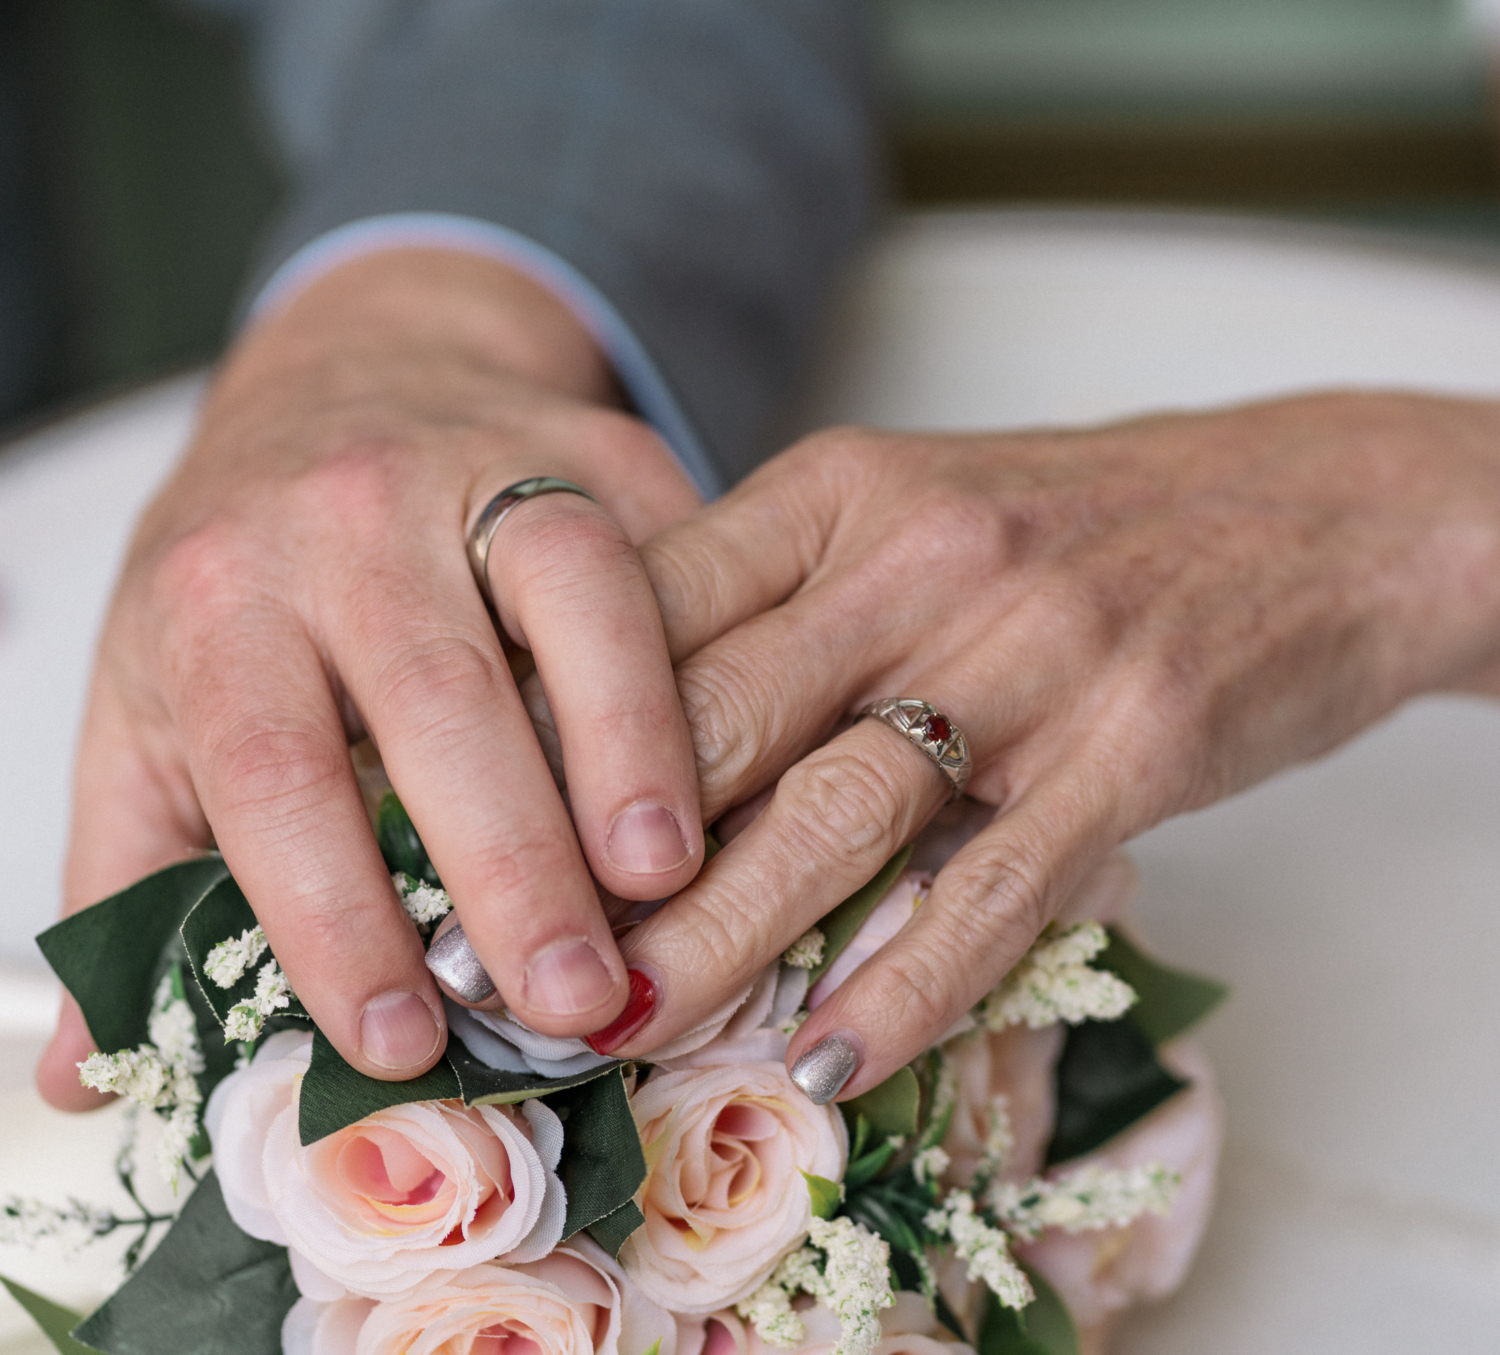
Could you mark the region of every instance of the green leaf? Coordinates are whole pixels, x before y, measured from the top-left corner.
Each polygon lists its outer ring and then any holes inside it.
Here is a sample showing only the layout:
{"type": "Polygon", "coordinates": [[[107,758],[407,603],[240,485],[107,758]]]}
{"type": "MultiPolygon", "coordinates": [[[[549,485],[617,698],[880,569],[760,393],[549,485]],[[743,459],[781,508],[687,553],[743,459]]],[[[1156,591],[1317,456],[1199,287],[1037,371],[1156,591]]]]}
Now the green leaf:
{"type": "Polygon", "coordinates": [[[988,1294],[976,1348],[977,1355],[1079,1355],[1078,1335],[1070,1314],[1059,1295],[1036,1271],[1024,1267],[1037,1297],[1020,1312],[1004,1307],[992,1293],[988,1294]]]}
{"type": "Polygon", "coordinates": [[[879,1175],[897,1151],[895,1143],[887,1140],[874,1149],[852,1159],[846,1169],[843,1180],[846,1190],[853,1190],[865,1184],[879,1175]]]}
{"type": "Polygon", "coordinates": [[[229,875],[221,857],[213,855],[182,862],[161,870],[103,901],[62,920],[36,937],[38,946],[66,988],[79,1003],[91,1034],[100,1050],[111,1054],[146,1042],[151,1001],[162,972],[164,953],[176,944],[179,925],[205,893],[229,875]]]}
{"type": "Polygon", "coordinates": [[[1161,1066],[1150,1039],[1129,1019],[1106,1022],[1087,1021],[1068,1029],[1056,1074],[1056,1121],[1045,1159],[1048,1167],[1091,1151],[1131,1126],[1188,1084],[1161,1066]]]}
{"type": "Polygon", "coordinates": [[[915,1071],[909,1066],[903,1066],[880,1084],[840,1106],[848,1123],[857,1124],[858,1115],[865,1116],[872,1131],[882,1137],[897,1136],[908,1139],[915,1135],[918,1127],[921,1096],[920,1086],[915,1071]]]}
{"type": "Polygon", "coordinates": [[[107,1355],[281,1355],[281,1328],[284,1317],[298,1297],[285,1248],[251,1238],[230,1220],[216,1176],[210,1172],[193,1192],[157,1249],[111,1298],[76,1330],[76,1339],[107,1355]]]}
{"type": "Polygon", "coordinates": [[[809,983],[815,984],[847,946],[870,913],[889,891],[911,856],[912,848],[908,846],[891,858],[870,882],[841,903],[821,919],[818,925],[825,938],[823,960],[809,972],[809,983]]]}
{"type": "Polygon", "coordinates": [[[366,1076],[344,1061],[321,1030],[315,1030],[310,1067],[303,1079],[299,1100],[299,1136],[304,1147],[383,1109],[419,1101],[457,1098],[462,1094],[458,1077],[446,1057],[421,1076],[402,1082],[383,1081],[366,1076]]]}
{"type": "Polygon", "coordinates": [[[72,1337],[71,1332],[82,1320],[81,1315],[61,1306],[0,1275],[0,1282],[15,1301],[23,1307],[50,1341],[56,1350],[64,1355],[91,1355],[91,1349],[72,1337]]]}
{"type": "Polygon", "coordinates": [[[390,873],[403,872],[430,885],[441,887],[441,882],[407,812],[394,791],[385,793],[377,809],[376,831],[378,844],[390,873]]]}
{"type": "Polygon", "coordinates": [[[662,1342],[662,1338],[658,1337],[657,1339],[649,1349],[642,1353],[642,1355],[660,1355],[660,1349],[662,1342]]]}
{"type": "Polygon", "coordinates": [[[1108,930],[1109,946],[1093,963],[1116,974],[1136,991],[1138,999],[1127,1015],[1155,1045],[1159,1046],[1194,1026],[1225,1000],[1229,992],[1227,984],[1167,966],[1140,951],[1123,932],[1113,927],[1108,930]]]}
{"type": "Polygon", "coordinates": [[[851,1197],[846,1203],[843,1212],[883,1238],[893,1248],[919,1256],[922,1251],[921,1239],[908,1221],[883,1198],[870,1190],[851,1197]]]}
{"type": "Polygon", "coordinates": [[[612,1256],[617,1256],[621,1248],[631,1235],[645,1223],[645,1217],[632,1200],[588,1227],[586,1231],[593,1240],[612,1256]]]}
{"type": "MultiPolygon", "coordinates": [[[[240,937],[243,932],[258,926],[258,920],[238,884],[232,877],[226,876],[206,892],[181,923],[181,936],[197,983],[222,1029],[231,1007],[252,997],[256,989],[258,971],[272,955],[269,951],[232,988],[222,988],[205,974],[204,967],[208,954],[223,941],[240,937]]],[[[302,1004],[294,999],[289,1007],[278,1012],[278,1019],[293,1018],[310,1025],[311,1020],[302,1004]]],[[[221,1030],[218,1043],[224,1043],[221,1030]]]]}
{"type": "Polygon", "coordinates": [[[806,1182],[811,1202],[812,1215],[817,1218],[825,1220],[833,1218],[843,1201],[843,1191],[839,1183],[802,1170],[801,1174],[806,1182]]]}
{"type": "Polygon", "coordinates": [[[643,1220],[632,1201],[647,1174],[647,1167],[620,1068],[616,1066],[583,1084],[549,1095],[545,1101],[564,1121],[564,1145],[559,1173],[567,1192],[567,1212],[563,1233],[565,1239],[583,1229],[593,1230],[609,1219],[614,1233],[631,1224],[614,1245],[613,1252],[643,1220]],[[629,1206],[638,1221],[631,1223],[632,1214],[621,1212],[629,1206]]]}
{"type": "Polygon", "coordinates": [[[477,1060],[457,1037],[450,1036],[447,1048],[447,1058],[459,1080],[460,1094],[467,1104],[512,1104],[581,1085],[594,1080],[619,1067],[618,1063],[603,1065],[564,1077],[548,1078],[537,1075],[497,1070],[477,1060]]]}

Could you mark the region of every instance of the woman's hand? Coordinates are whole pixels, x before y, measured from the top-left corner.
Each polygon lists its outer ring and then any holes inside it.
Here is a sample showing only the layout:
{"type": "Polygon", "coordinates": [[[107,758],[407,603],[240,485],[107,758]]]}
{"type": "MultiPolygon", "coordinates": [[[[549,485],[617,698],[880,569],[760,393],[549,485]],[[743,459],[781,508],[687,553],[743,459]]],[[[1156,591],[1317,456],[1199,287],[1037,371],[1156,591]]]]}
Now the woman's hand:
{"type": "MultiPolygon", "coordinates": [[[[632,543],[694,509],[698,496],[658,437],[615,409],[607,365],[582,327],[549,293],[498,263],[454,253],[403,249],[343,265],[249,329],[212,386],[193,448],[141,523],[103,634],[78,760],[65,909],[73,911],[212,841],[223,851],[299,997],[348,1061],[375,1077],[409,1078],[435,1062],[445,1030],[440,999],[380,857],[350,765],[350,739],[371,735],[504,1002],[539,1031],[581,1035],[607,1024],[624,1004],[628,983],[589,873],[624,899],[661,898],[689,882],[703,856],[695,766],[654,599],[632,543]],[[544,473],[585,485],[600,502],[562,493],[525,502],[506,516],[490,548],[489,578],[509,640],[532,651],[562,745],[573,820],[550,774],[465,556],[465,534],[487,501],[510,483],[544,473]]],[[[92,1047],[76,1007],[69,1008],[37,1077],[55,1105],[89,1105],[73,1067],[92,1047]]]]}
{"type": "Polygon", "coordinates": [[[627,961],[655,975],[662,992],[655,1016],[620,1052],[643,1052],[687,1028],[871,875],[946,801],[950,784],[921,751],[875,719],[840,728],[872,699],[915,696],[931,702],[966,732],[975,767],[968,793],[1001,808],[991,825],[950,861],[915,920],[806,1021],[791,1045],[792,1061],[835,1033],[848,1038],[860,1060],[842,1095],[861,1093],[931,1043],[1005,974],[1104,852],[1170,815],[1207,804],[1334,745],[1423,689],[1492,683],[1500,665],[1500,407],[1411,397],[1329,396],[1083,432],[992,436],[887,435],[859,429],[821,433],[787,452],[698,517],[668,530],[644,547],[695,738],[706,822],[775,785],[768,805],[677,899],[625,940],[627,961]]]}

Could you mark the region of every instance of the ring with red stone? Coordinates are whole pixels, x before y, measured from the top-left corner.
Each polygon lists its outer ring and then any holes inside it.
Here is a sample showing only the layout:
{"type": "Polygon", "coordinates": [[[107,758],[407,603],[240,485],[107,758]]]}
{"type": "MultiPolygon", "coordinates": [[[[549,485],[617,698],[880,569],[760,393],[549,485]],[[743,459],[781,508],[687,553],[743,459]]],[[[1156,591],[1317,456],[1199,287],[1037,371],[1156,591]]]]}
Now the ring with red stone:
{"type": "Polygon", "coordinates": [[[972,772],[972,763],[966,738],[956,725],[929,703],[916,698],[886,698],[872,703],[861,710],[856,718],[872,717],[880,720],[910,741],[927,755],[952,785],[952,799],[962,794],[972,772]]]}

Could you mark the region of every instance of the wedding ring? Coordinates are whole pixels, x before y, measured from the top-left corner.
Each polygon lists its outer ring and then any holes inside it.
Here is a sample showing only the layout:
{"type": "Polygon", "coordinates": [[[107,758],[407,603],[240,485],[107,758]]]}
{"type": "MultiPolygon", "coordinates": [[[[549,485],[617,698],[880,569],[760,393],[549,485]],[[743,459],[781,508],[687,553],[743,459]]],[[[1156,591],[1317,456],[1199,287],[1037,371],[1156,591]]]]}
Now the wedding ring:
{"type": "Polygon", "coordinates": [[[490,610],[497,610],[487,575],[487,562],[491,543],[501,522],[512,509],[527,499],[555,493],[569,493],[579,495],[593,502],[597,502],[589,492],[573,482],[558,477],[540,476],[521,480],[504,489],[486,504],[468,535],[466,549],[473,576],[481,594],[490,610]]]}
{"type": "Polygon", "coordinates": [[[886,698],[872,703],[861,710],[857,718],[873,717],[880,720],[905,737],[929,757],[952,785],[952,799],[962,794],[972,772],[972,763],[965,735],[930,703],[915,698],[886,698]]]}

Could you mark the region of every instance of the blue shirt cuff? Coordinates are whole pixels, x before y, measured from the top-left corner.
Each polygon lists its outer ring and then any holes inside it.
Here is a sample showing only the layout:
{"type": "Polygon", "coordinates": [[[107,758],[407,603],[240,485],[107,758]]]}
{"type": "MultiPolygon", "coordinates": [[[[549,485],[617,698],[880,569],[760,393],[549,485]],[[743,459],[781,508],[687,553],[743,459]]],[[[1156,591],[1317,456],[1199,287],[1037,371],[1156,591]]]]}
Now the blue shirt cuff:
{"type": "Polygon", "coordinates": [[[489,257],[510,266],[549,290],[575,314],[609,359],[634,408],[657,431],[707,501],[724,492],[722,478],[658,368],[630,326],[598,288],[566,260],[527,237],[505,227],[475,218],[443,213],[396,213],[353,221],[315,239],[292,255],[272,275],[250,305],[251,317],[278,306],[333,268],[356,258],[394,248],[413,247],[448,248],[489,257]]]}

